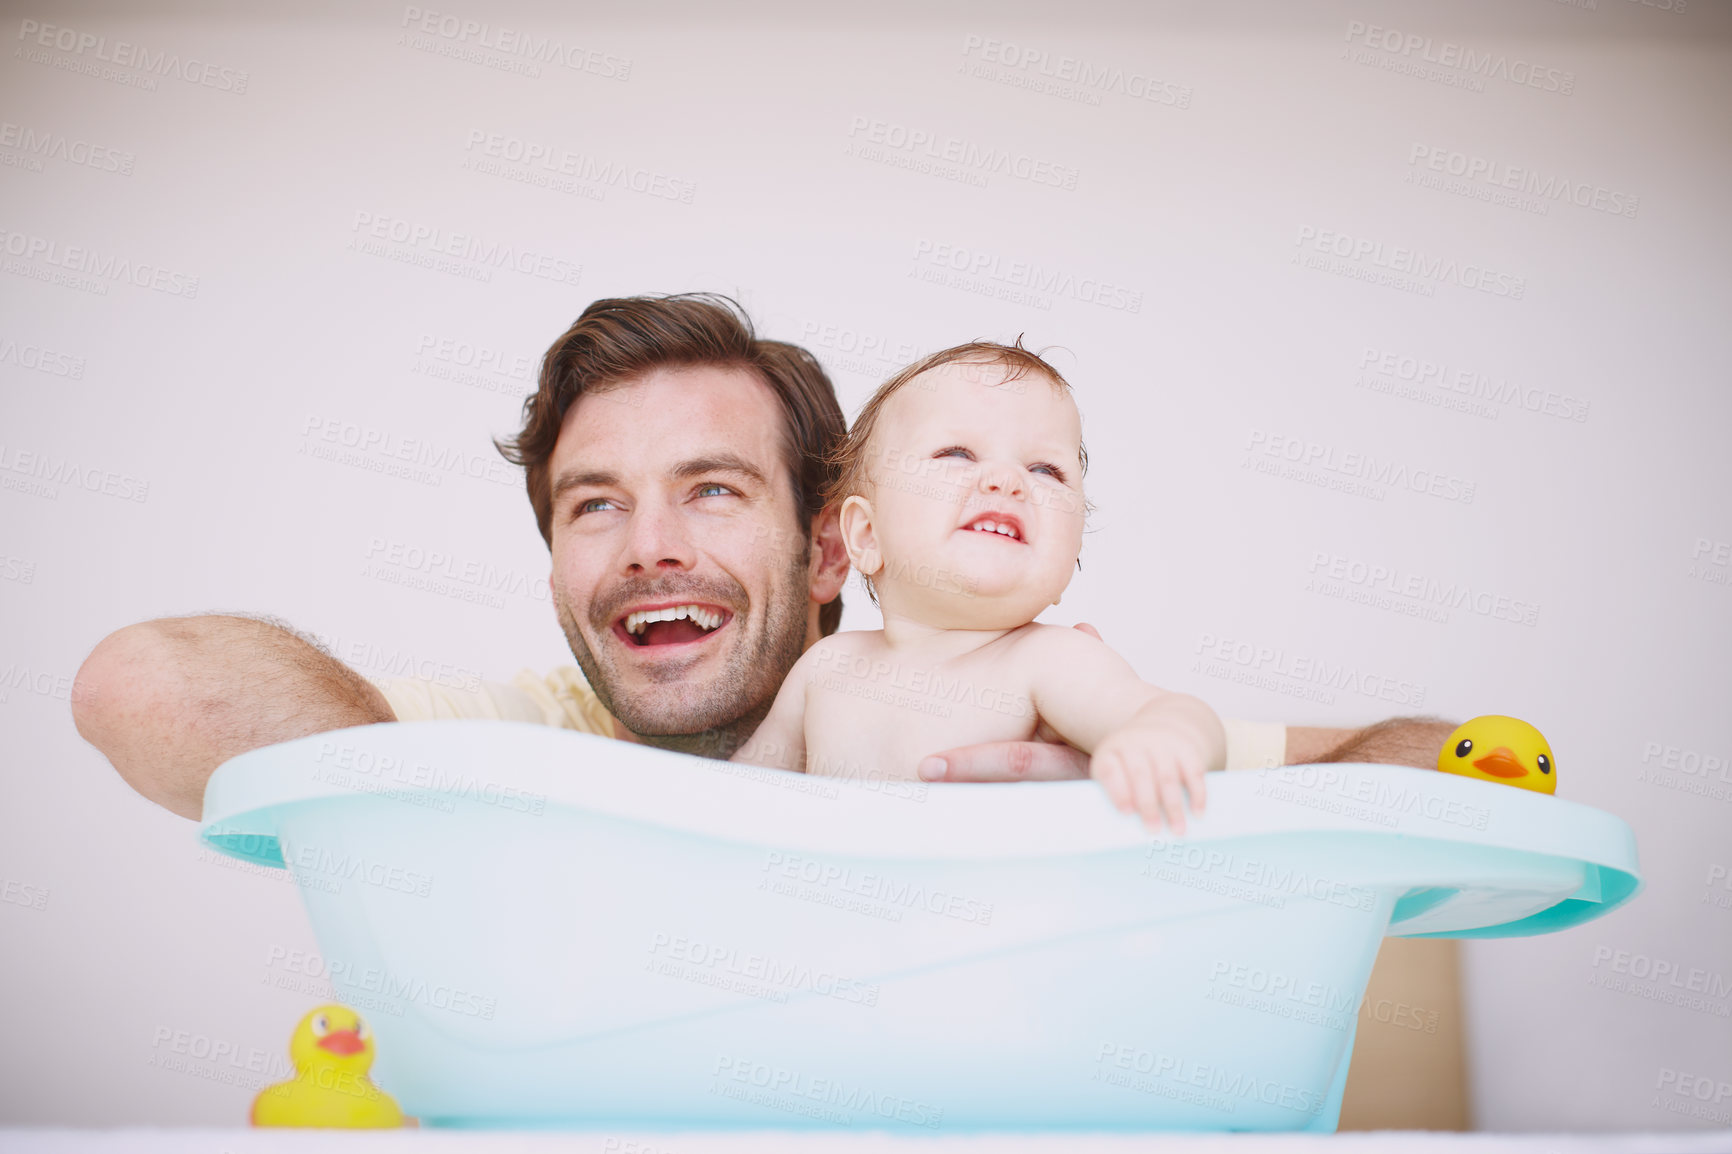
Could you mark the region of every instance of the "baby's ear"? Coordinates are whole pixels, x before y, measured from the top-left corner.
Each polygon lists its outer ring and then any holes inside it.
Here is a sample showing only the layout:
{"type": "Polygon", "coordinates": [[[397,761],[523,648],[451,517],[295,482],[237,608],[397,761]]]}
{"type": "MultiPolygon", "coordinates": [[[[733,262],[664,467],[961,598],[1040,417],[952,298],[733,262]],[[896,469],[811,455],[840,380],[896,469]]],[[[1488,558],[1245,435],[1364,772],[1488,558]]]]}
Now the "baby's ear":
{"type": "Polygon", "coordinates": [[[883,566],[883,560],[879,550],[873,525],[873,510],[869,501],[857,495],[847,497],[840,508],[840,528],[842,539],[852,565],[859,572],[868,577],[877,573],[883,566]]]}

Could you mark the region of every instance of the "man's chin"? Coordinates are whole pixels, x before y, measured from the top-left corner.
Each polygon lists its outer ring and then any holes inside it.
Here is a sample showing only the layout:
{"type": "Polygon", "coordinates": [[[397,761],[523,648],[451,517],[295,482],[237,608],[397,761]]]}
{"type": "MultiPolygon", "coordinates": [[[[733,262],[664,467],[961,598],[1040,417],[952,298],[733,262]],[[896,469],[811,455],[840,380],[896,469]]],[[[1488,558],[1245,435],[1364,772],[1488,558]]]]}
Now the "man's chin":
{"type": "Polygon", "coordinates": [[[693,651],[691,646],[643,647],[687,650],[683,653],[652,654],[641,651],[622,657],[616,653],[602,677],[604,684],[594,686],[615,718],[635,735],[646,738],[692,736],[730,727],[747,710],[740,709],[741,686],[727,674],[727,664],[719,650],[693,651]]]}
{"type": "Polygon", "coordinates": [[[680,692],[667,692],[667,687],[654,687],[631,692],[616,701],[612,713],[621,725],[644,743],[707,757],[726,758],[756,729],[767,709],[748,710],[744,716],[737,711],[736,695],[719,686],[712,694],[690,692],[693,687],[682,686],[680,692]]]}
{"type": "Polygon", "coordinates": [[[607,656],[614,675],[612,679],[621,694],[640,692],[673,682],[690,684],[693,678],[704,678],[707,665],[719,669],[723,667],[726,655],[722,646],[705,638],[696,642],[668,645],[638,645],[613,639],[607,641],[607,656]]]}

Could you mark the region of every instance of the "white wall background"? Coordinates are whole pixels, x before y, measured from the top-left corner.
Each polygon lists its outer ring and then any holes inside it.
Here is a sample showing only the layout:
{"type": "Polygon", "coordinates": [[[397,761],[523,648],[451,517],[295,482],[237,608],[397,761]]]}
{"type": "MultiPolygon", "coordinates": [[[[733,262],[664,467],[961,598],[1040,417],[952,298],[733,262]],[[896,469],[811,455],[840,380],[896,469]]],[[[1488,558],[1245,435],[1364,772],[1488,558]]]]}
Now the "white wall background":
{"type": "MultiPolygon", "coordinates": [[[[695,3],[637,17],[603,4],[59,4],[7,2],[0,30],[0,773],[0,991],[10,1044],[0,1047],[0,1122],[236,1124],[251,1090],[155,1065],[165,1028],[275,1054],[313,991],[275,987],[285,951],[314,948],[294,888],[210,861],[188,823],[137,798],[71,727],[70,676],[102,635],[138,619],[208,610],[267,611],[321,635],[365,673],[439,662],[447,678],[497,678],[570,661],[544,595],[547,556],[518,481],[487,440],[512,430],[540,351],[596,296],[706,288],[736,293],[771,335],[809,344],[828,364],[849,409],[913,354],[978,336],[1059,345],[1085,414],[1097,531],[1056,620],[1094,620],[1151,681],[1202,694],[1227,715],[1342,726],[1400,713],[1515,713],[1541,726],[1559,754],[1562,796],[1617,812],[1636,827],[1650,888],[1627,910],[1573,932],[1466,949],[1477,1124],[1495,1129],[1693,1127],[1732,1122],[1732,1100],[1692,1096],[1732,1079],[1732,675],[1732,469],[1728,469],[1732,140],[1732,7],[1707,0],[1374,0],[987,6],[871,5],[869,17],[820,17],[793,3],[726,17],[695,3]],[[1316,661],[1375,675],[1385,694],[1306,682],[1292,670],[1316,661]],[[578,68],[510,56],[502,28],[564,43],[578,68]],[[347,464],[310,455],[326,434],[374,440],[347,464]],[[1450,608],[1399,595],[1408,580],[1473,596],[1450,608]],[[575,284],[471,259],[490,245],[575,284]],[[959,171],[936,173],[914,133],[965,156],[959,171]],[[485,153],[539,147],[567,177],[485,153]],[[395,451],[422,455],[409,477],[380,472],[395,451]],[[1313,459],[1301,477],[1279,472],[1286,451],[1313,459]]],[[[848,624],[874,620],[856,595],[848,624]]]]}

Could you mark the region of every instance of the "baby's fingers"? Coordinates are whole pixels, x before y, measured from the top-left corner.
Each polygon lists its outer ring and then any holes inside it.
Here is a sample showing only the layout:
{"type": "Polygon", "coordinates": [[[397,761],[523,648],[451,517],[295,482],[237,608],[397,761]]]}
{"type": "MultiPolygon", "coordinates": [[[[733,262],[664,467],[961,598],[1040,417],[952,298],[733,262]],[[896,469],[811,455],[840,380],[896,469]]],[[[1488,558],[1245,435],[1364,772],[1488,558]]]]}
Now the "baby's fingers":
{"type": "Polygon", "coordinates": [[[1189,794],[1191,810],[1199,817],[1203,815],[1205,810],[1205,800],[1206,776],[1202,763],[1186,759],[1181,766],[1186,788],[1189,794]]]}
{"type": "Polygon", "coordinates": [[[1161,827],[1161,812],[1162,802],[1159,785],[1153,766],[1146,757],[1138,757],[1130,767],[1129,776],[1136,802],[1136,808],[1150,832],[1158,832],[1161,827]]]}
{"type": "Polygon", "coordinates": [[[1169,756],[1158,756],[1153,759],[1155,780],[1162,806],[1175,836],[1183,837],[1185,830],[1185,791],[1177,760],[1169,756]]]}
{"type": "Polygon", "coordinates": [[[1090,773],[1103,787],[1113,805],[1121,812],[1130,812],[1132,801],[1132,793],[1123,761],[1116,753],[1106,751],[1097,753],[1092,759],[1090,773]]]}

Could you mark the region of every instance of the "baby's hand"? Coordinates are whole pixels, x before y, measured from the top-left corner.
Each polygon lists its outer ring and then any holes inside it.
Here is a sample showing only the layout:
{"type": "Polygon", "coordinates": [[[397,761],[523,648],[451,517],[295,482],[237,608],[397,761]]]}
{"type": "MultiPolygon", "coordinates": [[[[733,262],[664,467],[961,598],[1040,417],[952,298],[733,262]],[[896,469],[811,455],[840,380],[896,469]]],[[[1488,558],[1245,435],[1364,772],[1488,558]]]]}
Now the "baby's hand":
{"type": "Polygon", "coordinates": [[[1113,732],[1098,745],[1091,758],[1090,775],[1102,784],[1115,806],[1123,813],[1139,812],[1150,831],[1159,831],[1163,811],[1176,837],[1184,834],[1185,795],[1188,791],[1192,807],[1200,817],[1204,811],[1205,753],[1187,732],[1157,725],[1132,725],[1113,732]]]}

